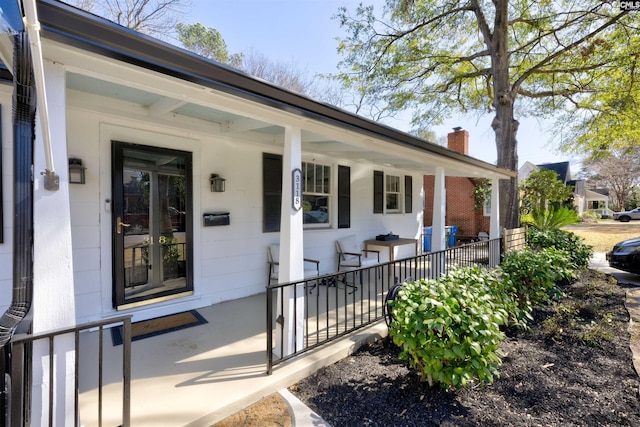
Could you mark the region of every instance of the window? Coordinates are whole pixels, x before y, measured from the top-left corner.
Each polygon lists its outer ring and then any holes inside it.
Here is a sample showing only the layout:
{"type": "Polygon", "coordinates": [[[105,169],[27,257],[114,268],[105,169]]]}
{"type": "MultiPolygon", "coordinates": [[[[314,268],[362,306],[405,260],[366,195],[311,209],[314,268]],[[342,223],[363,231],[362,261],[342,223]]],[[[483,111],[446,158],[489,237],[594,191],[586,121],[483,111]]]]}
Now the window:
{"type": "Polygon", "coordinates": [[[487,216],[487,217],[491,216],[491,187],[490,183],[487,187],[489,192],[485,193],[485,198],[483,206],[483,216],[487,216]]]}
{"type": "Polygon", "coordinates": [[[402,212],[402,206],[404,203],[404,213],[411,213],[413,208],[412,198],[413,192],[412,176],[404,176],[404,188],[402,184],[401,176],[397,175],[386,175],[381,171],[373,171],[373,213],[398,213],[402,212]]]}
{"type": "Polygon", "coordinates": [[[386,209],[387,212],[398,212],[400,209],[400,198],[401,194],[400,177],[392,175],[388,175],[385,177],[386,179],[385,191],[386,209]]]}
{"type": "Polygon", "coordinates": [[[483,208],[483,215],[486,216],[491,216],[491,199],[489,198],[488,197],[485,201],[483,208]]]}
{"type": "Polygon", "coordinates": [[[331,170],[330,166],[316,164],[307,162],[302,162],[303,186],[303,220],[304,224],[329,224],[329,219],[331,192],[331,182],[330,178],[331,174],[331,170]]]}
{"type": "MultiPolygon", "coordinates": [[[[331,175],[332,167],[303,161],[302,167],[303,181],[303,217],[304,224],[310,226],[326,226],[331,224],[329,215],[332,204],[337,202],[337,228],[350,228],[350,168],[346,166],[338,166],[337,183],[337,194],[331,195],[331,175]]],[[[280,225],[282,190],[282,176],[283,172],[282,155],[263,153],[263,232],[275,232],[280,231],[280,225]]]]}

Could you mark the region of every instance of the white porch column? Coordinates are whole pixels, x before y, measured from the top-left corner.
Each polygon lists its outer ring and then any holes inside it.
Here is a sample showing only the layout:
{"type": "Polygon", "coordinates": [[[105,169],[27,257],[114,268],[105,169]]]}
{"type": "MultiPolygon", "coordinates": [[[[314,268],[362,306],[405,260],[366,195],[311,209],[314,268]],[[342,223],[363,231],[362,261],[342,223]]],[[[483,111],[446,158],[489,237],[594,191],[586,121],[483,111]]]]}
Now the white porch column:
{"type": "MultiPolygon", "coordinates": [[[[500,237],[500,233],[499,196],[499,179],[492,179],[491,198],[490,226],[490,231],[489,235],[490,239],[496,239],[500,237]]],[[[517,209],[517,206],[512,208],[517,209]]]]}
{"type": "MultiPolygon", "coordinates": [[[[293,206],[293,171],[301,168],[301,128],[285,127],[283,166],[283,179],[280,236],[280,255],[279,284],[304,279],[303,250],[303,209],[296,210],[293,206]]],[[[304,340],[304,286],[299,284],[294,295],[293,289],[289,287],[284,290],[284,321],[283,330],[285,347],[284,348],[284,356],[302,348],[304,340]],[[297,313],[294,312],[294,301],[297,308],[297,313]]]]}
{"type": "Polygon", "coordinates": [[[434,189],[433,209],[432,228],[432,234],[431,251],[434,252],[446,249],[445,217],[446,213],[446,199],[445,176],[444,168],[440,167],[437,167],[435,172],[434,189]]]}
{"type": "MultiPolygon", "coordinates": [[[[44,66],[50,130],[55,171],[60,176],[60,188],[56,191],[44,190],[44,176],[39,173],[46,169],[41,122],[37,121],[36,127],[34,183],[34,253],[33,332],[37,333],[75,325],[75,308],[72,239],[70,211],[70,198],[68,180],[68,162],[66,124],[65,70],[63,66],[45,61],[44,66]]],[[[54,364],[56,383],[54,398],[54,425],[72,425],[74,410],[74,341],[73,334],[56,339],[54,364]]],[[[33,408],[34,424],[46,426],[48,414],[43,412],[43,408],[48,406],[48,392],[50,385],[48,381],[48,345],[44,342],[33,346],[33,408]]]]}

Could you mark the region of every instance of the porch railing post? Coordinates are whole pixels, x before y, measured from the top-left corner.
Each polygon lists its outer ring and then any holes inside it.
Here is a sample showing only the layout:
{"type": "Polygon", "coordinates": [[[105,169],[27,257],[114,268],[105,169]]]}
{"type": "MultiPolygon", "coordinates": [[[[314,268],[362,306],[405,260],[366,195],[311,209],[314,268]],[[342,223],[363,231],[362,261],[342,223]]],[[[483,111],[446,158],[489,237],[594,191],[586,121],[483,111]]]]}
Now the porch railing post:
{"type": "Polygon", "coordinates": [[[273,313],[273,291],[271,287],[267,287],[267,317],[266,321],[267,347],[267,374],[270,375],[272,374],[273,366],[273,313]]]}

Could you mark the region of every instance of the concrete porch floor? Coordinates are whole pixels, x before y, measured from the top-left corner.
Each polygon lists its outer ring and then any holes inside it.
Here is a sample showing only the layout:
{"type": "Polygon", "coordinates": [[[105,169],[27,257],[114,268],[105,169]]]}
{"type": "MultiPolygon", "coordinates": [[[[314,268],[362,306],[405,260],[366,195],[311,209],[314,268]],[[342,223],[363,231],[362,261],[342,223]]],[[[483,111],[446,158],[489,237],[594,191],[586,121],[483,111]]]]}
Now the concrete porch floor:
{"type": "MultiPolygon", "coordinates": [[[[386,335],[387,329],[383,320],[275,367],[272,375],[266,375],[266,298],[264,293],[252,296],[199,309],[198,311],[209,323],[132,342],[131,417],[132,426],[209,426],[279,390],[293,384],[316,371],[345,357],[366,341],[386,335]]],[[[98,332],[93,332],[81,337],[79,378],[81,424],[86,427],[98,425],[97,363],[98,345],[98,332]]],[[[104,336],[103,426],[112,427],[121,425],[122,391],[121,376],[122,346],[114,346],[107,332],[104,336]]]]}

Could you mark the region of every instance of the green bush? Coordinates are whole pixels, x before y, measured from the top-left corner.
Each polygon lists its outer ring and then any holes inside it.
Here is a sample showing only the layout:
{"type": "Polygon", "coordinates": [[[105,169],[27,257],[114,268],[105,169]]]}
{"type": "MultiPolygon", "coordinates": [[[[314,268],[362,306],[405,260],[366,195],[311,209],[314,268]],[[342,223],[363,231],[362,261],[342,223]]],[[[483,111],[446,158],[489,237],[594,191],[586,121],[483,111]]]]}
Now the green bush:
{"type": "Polygon", "coordinates": [[[437,383],[445,389],[453,389],[465,386],[470,380],[477,380],[481,383],[490,382],[498,375],[497,368],[500,364],[499,348],[504,336],[499,327],[507,323],[507,315],[502,302],[495,298],[496,291],[502,284],[495,271],[488,271],[475,266],[453,270],[438,280],[423,280],[403,284],[397,299],[389,303],[395,319],[390,326],[390,333],[395,344],[402,347],[400,358],[409,362],[430,385],[437,383]]]}
{"type": "Polygon", "coordinates": [[[564,251],[551,247],[538,250],[529,248],[519,251],[511,251],[505,255],[500,267],[505,276],[504,280],[510,279],[517,297],[519,310],[530,310],[531,306],[535,306],[550,302],[559,292],[557,285],[564,280],[575,278],[575,274],[568,254],[564,251]]]}
{"type": "Polygon", "coordinates": [[[512,326],[517,328],[526,329],[529,321],[533,319],[532,315],[533,309],[531,302],[528,298],[520,298],[520,284],[514,281],[510,275],[506,274],[499,269],[495,269],[496,273],[500,279],[499,285],[494,288],[495,300],[504,308],[508,315],[506,326],[512,326]]]}
{"type": "Polygon", "coordinates": [[[580,218],[574,209],[566,207],[554,208],[553,207],[548,209],[535,209],[528,213],[521,216],[521,223],[528,224],[540,228],[558,228],[579,222],[580,218]]]}
{"type": "Polygon", "coordinates": [[[592,223],[596,223],[601,219],[601,215],[597,212],[593,210],[588,210],[583,213],[581,217],[582,222],[592,223]]]}
{"type": "Polygon", "coordinates": [[[592,246],[585,244],[584,239],[571,232],[566,231],[554,228],[544,228],[528,227],[526,239],[528,246],[533,249],[555,248],[566,252],[570,257],[570,261],[573,267],[578,270],[587,268],[590,260],[593,254],[593,250],[592,246]]]}

